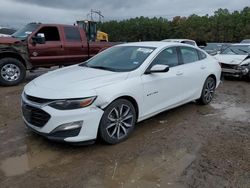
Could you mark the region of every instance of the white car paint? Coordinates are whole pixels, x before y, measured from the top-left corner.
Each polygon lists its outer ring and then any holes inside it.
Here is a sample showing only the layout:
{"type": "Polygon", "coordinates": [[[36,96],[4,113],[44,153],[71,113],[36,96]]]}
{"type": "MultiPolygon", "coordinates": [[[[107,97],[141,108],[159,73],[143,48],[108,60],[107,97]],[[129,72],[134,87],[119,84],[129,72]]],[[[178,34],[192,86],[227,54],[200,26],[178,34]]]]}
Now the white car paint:
{"type": "Polygon", "coordinates": [[[174,42],[187,44],[197,47],[199,46],[197,44],[196,41],[189,39],[165,39],[161,41],[166,42],[174,42]]]}
{"type": "Polygon", "coordinates": [[[214,56],[218,61],[226,64],[232,65],[236,65],[245,64],[249,62],[250,60],[250,59],[248,59],[245,61],[244,61],[248,55],[230,55],[222,54],[218,54],[214,56]]]}
{"type": "Polygon", "coordinates": [[[64,141],[69,142],[76,142],[92,140],[96,139],[98,131],[99,124],[102,117],[104,108],[108,106],[111,102],[120,97],[127,96],[132,97],[136,102],[138,106],[138,117],[137,122],[141,121],[161,112],[200,98],[203,86],[207,78],[211,75],[216,76],[216,87],[220,84],[221,69],[217,61],[205,52],[198,48],[183,44],[160,42],[140,42],[138,43],[128,43],[117,46],[133,46],[154,47],[156,48],[147,58],[139,68],[129,72],[114,72],[84,67],[76,65],[56,70],[43,75],[35,79],[25,86],[22,96],[22,100],[26,103],[37,108],[41,109],[51,115],[50,120],[41,128],[31,125],[24,119],[26,124],[38,133],[45,134],[51,133],[54,129],[63,124],[78,121],[83,121],[82,128],[78,136],[65,138],[64,141]],[[206,54],[207,58],[192,63],[179,65],[175,67],[171,67],[167,73],[145,74],[146,70],[156,56],[163,50],[167,48],[181,46],[193,48],[201,51],[206,54]],[[24,94],[31,96],[44,99],[66,99],[81,98],[97,96],[96,100],[89,106],[84,108],[73,110],[58,110],[47,105],[40,105],[28,100],[24,94]]]}

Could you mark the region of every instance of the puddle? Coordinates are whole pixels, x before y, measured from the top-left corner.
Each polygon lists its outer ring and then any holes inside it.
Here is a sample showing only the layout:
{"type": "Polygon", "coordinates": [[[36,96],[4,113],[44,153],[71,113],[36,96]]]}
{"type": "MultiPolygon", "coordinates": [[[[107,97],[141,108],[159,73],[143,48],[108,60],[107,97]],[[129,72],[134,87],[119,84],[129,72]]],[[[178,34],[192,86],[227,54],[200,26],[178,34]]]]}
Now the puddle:
{"type": "Polygon", "coordinates": [[[1,169],[7,177],[19,175],[23,174],[41,165],[45,164],[50,161],[54,159],[58,156],[58,153],[56,152],[41,152],[39,153],[26,153],[22,155],[18,156],[11,157],[6,159],[2,161],[0,167],[1,169]]]}
{"type": "Polygon", "coordinates": [[[250,122],[250,110],[249,108],[237,107],[236,104],[231,104],[224,102],[225,103],[221,103],[211,104],[212,107],[217,110],[220,110],[219,115],[224,119],[236,121],[249,122],[250,122]]]}

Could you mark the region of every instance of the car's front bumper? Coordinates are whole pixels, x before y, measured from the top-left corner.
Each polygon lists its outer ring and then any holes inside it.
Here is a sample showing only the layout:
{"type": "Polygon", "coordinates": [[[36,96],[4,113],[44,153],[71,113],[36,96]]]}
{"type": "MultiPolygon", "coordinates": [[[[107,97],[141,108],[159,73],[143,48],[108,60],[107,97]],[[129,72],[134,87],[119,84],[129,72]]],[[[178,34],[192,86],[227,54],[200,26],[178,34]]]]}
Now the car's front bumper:
{"type": "Polygon", "coordinates": [[[239,67],[235,66],[235,67],[226,68],[222,68],[222,73],[224,76],[228,76],[239,77],[245,76],[249,74],[249,68],[247,67],[239,67]]]}
{"type": "Polygon", "coordinates": [[[24,99],[22,99],[23,118],[26,125],[33,131],[52,140],[68,142],[74,143],[95,140],[97,136],[99,125],[103,112],[100,108],[93,106],[75,110],[58,110],[53,108],[49,106],[40,106],[32,103],[24,99]],[[32,117],[28,117],[27,113],[25,115],[24,112],[26,107],[32,107],[32,109],[41,111],[45,114],[49,114],[49,118],[45,121],[44,125],[37,122],[41,117],[44,118],[39,114],[30,110],[30,116],[36,115],[36,119],[31,120],[32,117]],[[59,127],[66,124],[74,123],[75,122],[81,122],[81,126],[73,129],[62,130],[58,130],[59,127]]]}

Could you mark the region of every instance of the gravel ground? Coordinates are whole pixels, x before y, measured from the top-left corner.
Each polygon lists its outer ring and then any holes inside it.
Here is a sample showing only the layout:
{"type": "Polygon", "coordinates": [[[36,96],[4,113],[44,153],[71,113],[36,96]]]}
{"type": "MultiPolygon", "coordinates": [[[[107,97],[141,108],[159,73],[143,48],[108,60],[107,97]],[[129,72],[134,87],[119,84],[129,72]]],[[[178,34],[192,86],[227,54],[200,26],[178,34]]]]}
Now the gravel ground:
{"type": "MultiPolygon", "coordinates": [[[[186,187],[198,187],[205,188],[230,187],[250,188],[250,82],[233,80],[227,80],[222,83],[216,93],[214,101],[210,105],[201,106],[194,103],[190,103],[169,111],[160,114],[148,120],[139,123],[135,131],[128,140],[117,145],[109,146],[99,142],[89,146],[73,146],[51,142],[33,133],[26,129],[21,117],[20,106],[20,95],[25,83],[15,87],[0,87],[0,184],[2,188],[7,187],[105,187],[113,188],[124,187],[140,187],[144,188],[163,187],[179,188],[186,187]]],[[[37,74],[29,74],[28,80],[33,79],[37,74]]]]}

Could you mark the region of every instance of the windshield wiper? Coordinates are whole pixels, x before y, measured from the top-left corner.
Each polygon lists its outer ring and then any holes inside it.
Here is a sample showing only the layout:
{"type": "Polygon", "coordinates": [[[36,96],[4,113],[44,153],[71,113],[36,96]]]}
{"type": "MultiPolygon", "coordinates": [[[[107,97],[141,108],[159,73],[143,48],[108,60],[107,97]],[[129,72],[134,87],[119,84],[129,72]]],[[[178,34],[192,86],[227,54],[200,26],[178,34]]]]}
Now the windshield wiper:
{"type": "Polygon", "coordinates": [[[247,54],[249,54],[250,52],[246,51],[242,49],[238,49],[238,50],[247,54]]]}

